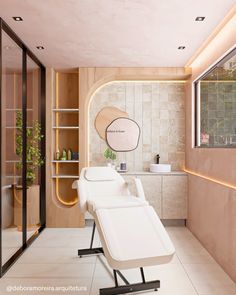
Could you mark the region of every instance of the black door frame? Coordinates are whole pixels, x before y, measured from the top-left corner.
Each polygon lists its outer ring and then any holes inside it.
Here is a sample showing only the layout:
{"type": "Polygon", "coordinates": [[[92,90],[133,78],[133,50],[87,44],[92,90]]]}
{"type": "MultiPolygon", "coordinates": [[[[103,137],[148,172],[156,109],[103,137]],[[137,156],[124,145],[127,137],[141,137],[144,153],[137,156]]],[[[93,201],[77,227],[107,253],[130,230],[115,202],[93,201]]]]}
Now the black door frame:
{"type": "MultiPolygon", "coordinates": [[[[45,102],[45,89],[46,81],[45,72],[45,67],[23,42],[0,17],[0,121],[1,123],[2,105],[2,30],[22,49],[22,104],[23,126],[23,148],[22,165],[23,163],[22,176],[23,191],[22,200],[22,245],[12,257],[2,266],[2,144],[0,144],[0,216],[0,277],[2,277],[11,266],[39,235],[46,226],[46,201],[45,196],[46,192],[45,181],[46,167],[45,163],[46,159],[45,150],[46,150],[45,141],[46,131],[45,133],[46,126],[45,109],[46,111],[45,102]],[[40,117],[41,129],[43,137],[41,141],[41,154],[44,159],[44,163],[40,168],[40,227],[27,241],[27,198],[26,175],[27,170],[26,153],[27,137],[26,139],[27,121],[27,56],[29,57],[39,66],[41,74],[40,79],[41,88],[40,107],[40,117]]],[[[0,142],[2,138],[1,129],[0,129],[0,142]]]]}

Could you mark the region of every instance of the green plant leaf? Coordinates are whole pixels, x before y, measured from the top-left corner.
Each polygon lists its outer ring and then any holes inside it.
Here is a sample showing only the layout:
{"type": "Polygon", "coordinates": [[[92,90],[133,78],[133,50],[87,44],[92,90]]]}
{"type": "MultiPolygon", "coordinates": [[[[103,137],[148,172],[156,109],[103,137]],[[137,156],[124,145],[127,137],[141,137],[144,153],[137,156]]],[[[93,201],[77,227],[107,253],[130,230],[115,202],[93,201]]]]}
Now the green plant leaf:
{"type": "Polygon", "coordinates": [[[116,154],[109,148],[107,148],[104,153],[104,157],[107,159],[116,160],[116,154]]]}
{"type": "MultiPolygon", "coordinates": [[[[41,155],[40,147],[39,143],[43,137],[41,133],[41,124],[35,119],[32,123],[32,128],[26,128],[26,135],[27,145],[26,152],[27,170],[26,174],[27,186],[31,186],[36,178],[36,168],[41,166],[44,164],[44,160],[41,155]]],[[[19,156],[19,162],[15,165],[18,170],[22,169],[23,145],[23,116],[21,111],[16,111],[16,135],[15,139],[16,147],[15,151],[17,156],[19,156]]]]}

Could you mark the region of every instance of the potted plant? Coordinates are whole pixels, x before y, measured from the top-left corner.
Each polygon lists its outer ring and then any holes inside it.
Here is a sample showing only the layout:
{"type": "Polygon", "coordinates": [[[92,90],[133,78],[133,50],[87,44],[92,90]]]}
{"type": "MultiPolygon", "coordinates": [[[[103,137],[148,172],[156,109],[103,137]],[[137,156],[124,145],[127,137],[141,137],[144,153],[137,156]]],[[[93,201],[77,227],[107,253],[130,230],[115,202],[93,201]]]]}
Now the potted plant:
{"type": "Polygon", "coordinates": [[[107,160],[107,166],[109,166],[115,169],[115,165],[116,166],[114,161],[115,161],[117,157],[116,156],[115,152],[108,147],[105,151],[104,154],[104,156],[107,160]]]}
{"type": "MultiPolygon", "coordinates": [[[[27,141],[26,154],[26,160],[27,164],[26,173],[27,197],[27,227],[33,227],[39,223],[39,216],[40,190],[39,185],[34,183],[37,177],[37,168],[44,164],[44,160],[41,155],[40,146],[40,141],[42,140],[43,136],[41,132],[41,124],[37,120],[33,120],[31,127],[27,127],[26,134],[27,141]]],[[[16,116],[16,133],[15,137],[16,143],[16,154],[20,160],[16,164],[16,169],[22,171],[23,165],[22,161],[23,155],[23,117],[21,111],[17,111],[16,116]]],[[[17,225],[18,229],[21,229],[22,223],[22,183],[21,182],[12,185],[13,190],[14,202],[14,224],[17,225]]]]}

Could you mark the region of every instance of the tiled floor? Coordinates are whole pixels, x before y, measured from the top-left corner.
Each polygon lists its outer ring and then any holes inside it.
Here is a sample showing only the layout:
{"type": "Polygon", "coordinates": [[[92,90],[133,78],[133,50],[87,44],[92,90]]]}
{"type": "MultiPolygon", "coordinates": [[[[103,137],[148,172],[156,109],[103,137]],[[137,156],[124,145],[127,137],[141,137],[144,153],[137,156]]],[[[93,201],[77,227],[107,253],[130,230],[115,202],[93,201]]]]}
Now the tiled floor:
{"type": "MultiPolygon", "coordinates": [[[[89,246],[91,231],[91,226],[84,229],[46,229],[0,281],[0,295],[9,294],[11,286],[14,291],[16,287],[20,288],[27,287],[38,287],[38,290],[12,292],[10,293],[19,294],[83,294],[98,295],[100,287],[108,287],[114,285],[112,274],[103,256],[97,257],[77,258],[77,249],[89,246]],[[40,287],[60,287],[64,288],[77,288],[77,290],[66,291],[67,289],[48,291],[40,287]]],[[[236,286],[234,283],[201,245],[185,227],[167,227],[167,230],[176,248],[176,255],[170,264],[144,268],[147,279],[161,279],[161,287],[158,292],[147,292],[144,294],[175,295],[236,295],[236,286]]],[[[130,281],[135,282],[139,281],[140,277],[139,271],[131,269],[123,272],[130,281]]],[[[96,234],[95,241],[95,245],[99,246],[99,240],[96,234]]]]}
{"type": "MultiPolygon", "coordinates": [[[[6,264],[5,263],[22,245],[22,232],[17,230],[17,227],[12,227],[4,229],[3,228],[2,235],[2,264],[6,264]]],[[[33,229],[35,230],[28,230],[27,233],[27,239],[28,239],[34,234],[37,229],[33,229]]]]}

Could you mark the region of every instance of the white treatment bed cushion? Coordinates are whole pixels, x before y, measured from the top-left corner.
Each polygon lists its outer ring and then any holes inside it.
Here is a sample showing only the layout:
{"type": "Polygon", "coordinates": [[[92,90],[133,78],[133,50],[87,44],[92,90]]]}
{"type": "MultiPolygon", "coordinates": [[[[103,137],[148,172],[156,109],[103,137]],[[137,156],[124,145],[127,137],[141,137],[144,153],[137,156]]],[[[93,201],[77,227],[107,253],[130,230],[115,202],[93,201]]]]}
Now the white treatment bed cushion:
{"type": "Polygon", "coordinates": [[[141,267],[168,263],[173,257],[175,250],[173,245],[166,231],[154,209],[150,206],[144,206],[140,207],[119,208],[113,209],[101,209],[96,211],[95,218],[105,255],[110,266],[114,269],[125,269],[141,267]]]}
{"type": "Polygon", "coordinates": [[[109,181],[116,180],[117,178],[117,172],[113,169],[109,167],[90,167],[89,169],[85,170],[85,174],[84,176],[86,180],[91,181],[109,181]]]}
{"type": "Polygon", "coordinates": [[[88,211],[93,215],[96,210],[100,209],[119,208],[123,208],[137,206],[144,206],[149,204],[146,200],[143,200],[134,196],[128,195],[130,196],[101,196],[93,198],[88,199],[87,201],[88,211]]]}

